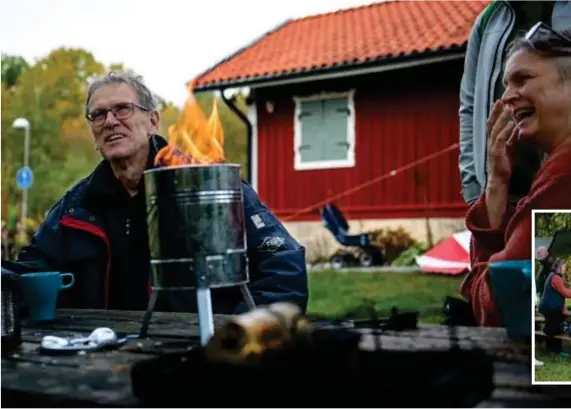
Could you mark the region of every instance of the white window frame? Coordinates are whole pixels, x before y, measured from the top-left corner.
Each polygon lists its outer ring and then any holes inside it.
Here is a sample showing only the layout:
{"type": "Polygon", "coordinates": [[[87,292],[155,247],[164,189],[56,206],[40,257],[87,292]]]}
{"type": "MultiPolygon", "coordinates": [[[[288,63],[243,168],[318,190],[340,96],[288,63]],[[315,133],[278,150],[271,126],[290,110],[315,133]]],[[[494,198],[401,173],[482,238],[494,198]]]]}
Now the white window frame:
{"type": "Polygon", "coordinates": [[[355,88],[345,92],[323,93],[300,97],[293,97],[295,103],[294,124],[294,170],[300,170],[328,169],[341,168],[355,167],[355,117],[354,98],[355,88]],[[340,160],[302,162],[301,155],[298,148],[302,145],[302,126],[299,117],[301,113],[302,102],[313,100],[321,100],[337,98],[341,98],[346,97],[348,101],[348,105],[349,113],[347,123],[347,140],[348,146],[346,159],[340,160]]]}

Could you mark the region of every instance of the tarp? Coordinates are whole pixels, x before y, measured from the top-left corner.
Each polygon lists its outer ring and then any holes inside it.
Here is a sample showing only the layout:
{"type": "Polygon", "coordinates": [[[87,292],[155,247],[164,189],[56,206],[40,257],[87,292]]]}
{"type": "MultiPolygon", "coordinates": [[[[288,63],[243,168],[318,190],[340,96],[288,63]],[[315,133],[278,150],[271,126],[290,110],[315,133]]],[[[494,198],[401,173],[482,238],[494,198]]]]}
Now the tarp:
{"type": "Polygon", "coordinates": [[[536,237],[535,240],[535,251],[536,253],[539,247],[544,247],[547,249],[549,249],[549,247],[553,238],[554,237],[536,237]]]}
{"type": "MultiPolygon", "coordinates": [[[[471,233],[467,230],[466,230],[454,234],[445,239],[421,256],[416,257],[416,261],[423,272],[430,273],[437,273],[457,275],[469,271],[470,267],[469,252],[471,233]]],[[[552,237],[535,237],[535,252],[540,245],[547,247],[551,256],[558,257],[567,257],[571,256],[571,230],[560,230],[552,237]]]]}
{"type": "Polygon", "coordinates": [[[563,257],[565,258],[571,256],[571,230],[558,230],[553,237],[535,237],[535,251],[537,251],[538,247],[543,246],[547,247],[549,254],[553,257],[563,257]]]}
{"type": "Polygon", "coordinates": [[[436,273],[456,275],[469,271],[470,267],[469,253],[471,234],[469,230],[465,230],[452,235],[445,239],[421,256],[416,257],[416,261],[423,272],[430,273],[436,273]]]}

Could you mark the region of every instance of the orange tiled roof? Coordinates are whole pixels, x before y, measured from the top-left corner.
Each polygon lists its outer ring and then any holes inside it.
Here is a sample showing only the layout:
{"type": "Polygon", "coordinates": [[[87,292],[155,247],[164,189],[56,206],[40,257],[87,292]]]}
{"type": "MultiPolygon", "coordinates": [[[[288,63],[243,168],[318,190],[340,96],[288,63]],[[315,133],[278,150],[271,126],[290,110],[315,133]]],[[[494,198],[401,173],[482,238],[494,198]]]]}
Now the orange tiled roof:
{"type": "Polygon", "coordinates": [[[218,84],[227,85],[274,79],[290,75],[320,72],[347,67],[354,68],[361,65],[378,64],[391,60],[439,51],[456,50],[465,46],[474,20],[490,1],[389,1],[302,18],[289,21],[200,75],[196,79],[196,89],[212,88],[218,84]]]}

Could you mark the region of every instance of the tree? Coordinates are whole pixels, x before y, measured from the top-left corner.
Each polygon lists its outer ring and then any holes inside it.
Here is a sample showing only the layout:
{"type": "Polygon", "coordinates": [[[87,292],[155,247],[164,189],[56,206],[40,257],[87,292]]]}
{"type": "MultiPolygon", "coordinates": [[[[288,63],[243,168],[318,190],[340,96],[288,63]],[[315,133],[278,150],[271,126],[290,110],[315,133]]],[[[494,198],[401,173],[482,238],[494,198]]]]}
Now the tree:
{"type": "MultiPolygon", "coordinates": [[[[571,229],[571,213],[535,213],[535,237],[552,237],[557,231],[571,229]]],[[[567,257],[565,260],[566,266],[566,271],[564,278],[567,286],[571,286],[571,257],[567,257]]]]}
{"type": "Polygon", "coordinates": [[[6,86],[6,89],[10,89],[16,86],[18,80],[22,74],[25,70],[29,69],[29,64],[23,57],[19,56],[11,56],[3,53],[1,56],[1,72],[2,84],[6,86]]]}
{"type": "Polygon", "coordinates": [[[19,195],[15,182],[14,172],[22,166],[23,154],[23,130],[11,128],[12,121],[19,116],[29,120],[31,125],[30,158],[30,165],[34,172],[35,180],[29,191],[29,214],[43,213],[51,207],[70,185],[93,168],[99,157],[93,146],[88,126],[84,118],[84,106],[88,81],[104,72],[105,68],[92,54],[84,50],[60,48],[52,52],[21,73],[12,93],[6,96],[2,95],[2,189],[8,191],[12,204],[19,195]]]}
{"type": "Polygon", "coordinates": [[[571,229],[571,213],[535,213],[535,237],[551,237],[558,231],[564,229],[571,229]]]}
{"type": "Polygon", "coordinates": [[[168,130],[169,126],[176,124],[180,111],[174,104],[169,102],[163,101],[163,103],[159,105],[160,119],[160,129],[159,134],[166,138],[168,135],[168,130]]]}
{"type": "Polygon", "coordinates": [[[109,67],[108,68],[109,71],[118,72],[122,72],[136,75],[135,71],[133,69],[125,67],[123,63],[111,63],[109,67]]]}
{"type": "MultiPolygon", "coordinates": [[[[242,120],[221,100],[218,103],[218,110],[221,120],[225,136],[224,151],[227,162],[241,164],[241,169],[242,177],[248,179],[247,170],[247,163],[248,157],[246,127],[242,120]]],[[[215,96],[213,92],[201,92],[196,95],[196,99],[207,116],[211,114],[213,100],[215,96]]],[[[247,112],[245,98],[240,92],[234,98],[234,102],[237,108],[245,114],[247,112]]]]}

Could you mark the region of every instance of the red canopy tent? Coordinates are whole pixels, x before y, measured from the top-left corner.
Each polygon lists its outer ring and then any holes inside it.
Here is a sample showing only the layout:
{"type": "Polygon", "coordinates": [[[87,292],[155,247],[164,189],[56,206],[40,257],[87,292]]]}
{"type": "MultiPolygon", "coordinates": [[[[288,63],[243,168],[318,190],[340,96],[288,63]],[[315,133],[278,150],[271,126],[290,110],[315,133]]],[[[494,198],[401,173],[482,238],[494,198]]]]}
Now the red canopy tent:
{"type": "Polygon", "coordinates": [[[445,239],[428,251],[423,255],[416,258],[417,264],[421,267],[421,271],[428,273],[436,273],[458,275],[469,270],[470,266],[469,251],[471,235],[470,231],[464,230],[453,235],[445,239]]]}

